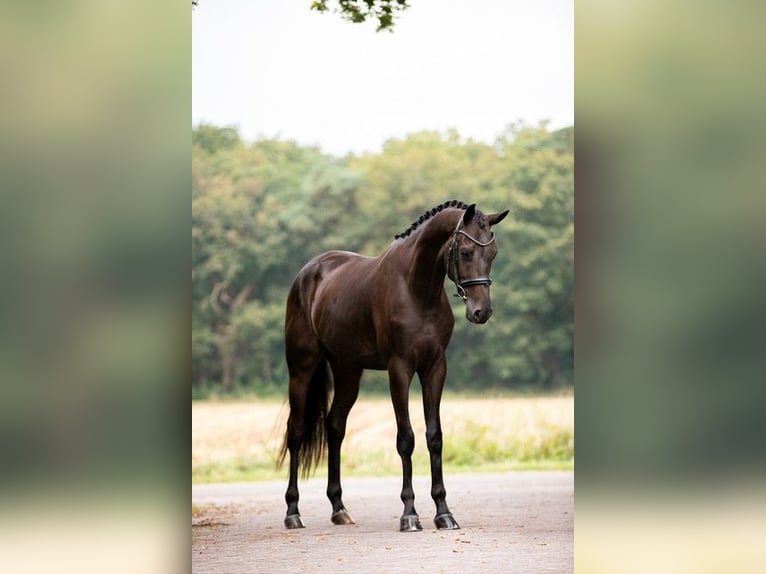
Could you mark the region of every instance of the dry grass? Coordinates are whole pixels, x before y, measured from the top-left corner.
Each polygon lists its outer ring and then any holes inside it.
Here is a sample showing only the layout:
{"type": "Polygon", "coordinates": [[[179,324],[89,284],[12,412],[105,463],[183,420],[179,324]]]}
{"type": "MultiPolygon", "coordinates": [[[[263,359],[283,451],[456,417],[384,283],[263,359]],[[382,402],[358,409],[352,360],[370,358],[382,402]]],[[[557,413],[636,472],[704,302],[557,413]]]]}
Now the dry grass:
{"type": "MultiPolygon", "coordinates": [[[[574,400],[573,396],[469,398],[448,395],[443,399],[441,412],[444,437],[444,465],[451,470],[481,470],[523,468],[573,468],[574,400]]],[[[233,402],[199,401],[192,404],[192,479],[198,482],[283,478],[287,470],[275,470],[276,454],[281,443],[288,414],[287,403],[271,400],[252,400],[233,402]]],[[[343,447],[343,474],[370,475],[399,474],[401,468],[395,445],[396,429],[391,401],[386,398],[361,398],[349,415],[346,438],[343,447]]],[[[425,429],[420,398],[413,392],[410,403],[411,417],[416,437],[416,447],[413,463],[415,473],[428,474],[428,455],[424,439],[425,429]]],[[[320,468],[316,474],[327,472],[320,468]]]]}

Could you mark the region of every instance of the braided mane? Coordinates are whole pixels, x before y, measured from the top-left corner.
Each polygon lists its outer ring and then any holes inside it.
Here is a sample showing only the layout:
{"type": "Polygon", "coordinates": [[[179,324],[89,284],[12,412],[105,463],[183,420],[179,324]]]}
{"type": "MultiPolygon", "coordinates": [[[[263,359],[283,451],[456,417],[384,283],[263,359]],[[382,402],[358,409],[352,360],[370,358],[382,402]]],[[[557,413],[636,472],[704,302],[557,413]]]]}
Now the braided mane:
{"type": "Polygon", "coordinates": [[[403,238],[408,236],[423,223],[432,216],[446,208],[451,208],[465,209],[469,206],[461,201],[455,200],[453,199],[436,206],[424,213],[404,231],[394,236],[395,239],[403,238]]]}

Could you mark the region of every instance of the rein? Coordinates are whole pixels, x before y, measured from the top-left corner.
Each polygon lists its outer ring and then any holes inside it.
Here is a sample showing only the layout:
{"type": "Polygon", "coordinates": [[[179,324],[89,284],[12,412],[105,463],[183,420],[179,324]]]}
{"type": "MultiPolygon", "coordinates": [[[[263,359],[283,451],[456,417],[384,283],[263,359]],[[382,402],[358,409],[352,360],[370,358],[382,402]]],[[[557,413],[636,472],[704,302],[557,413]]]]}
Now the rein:
{"type": "Polygon", "coordinates": [[[465,288],[477,285],[484,285],[488,286],[492,284],[492,280],[489,276],[485,276],[460,280],[458,268],[458,236],[463,235],[479,246],[485,247],[491,244],[496,240],[493,231],[488,242],[481,242],[464,231],[460,229],[462,222],[462,216],[458,221],[457,225],[453,233],[453,239],[449,254],[449,264],[452,268],[453,272],[453,281],[455,284],[457,292],[455,295],[463,300],[464,304],[468,299],[465,292],[465,288]]]}

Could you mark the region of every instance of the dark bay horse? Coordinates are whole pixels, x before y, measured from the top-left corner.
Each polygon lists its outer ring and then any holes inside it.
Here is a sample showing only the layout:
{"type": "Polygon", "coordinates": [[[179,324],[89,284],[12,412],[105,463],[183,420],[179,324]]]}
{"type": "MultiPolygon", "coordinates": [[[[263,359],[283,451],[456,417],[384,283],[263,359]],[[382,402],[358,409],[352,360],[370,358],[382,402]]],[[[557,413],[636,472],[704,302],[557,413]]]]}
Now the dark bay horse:
{"type": "Polygon", "coordinates": [[[445,274],[455,283],[458,294],[465,302],[467,320],[483,325],[492,315],[489,290],[491,265],[497,251],[491,227],[504,219],[508,212],[485,215],[472,205],[452,200],[429,210],[397,237],[382,254],[374,258],[343,251],[332,251],[319,255],[304,266],[292,284],[287,301],[285,328],[286,356],[289,373],[289,418],[279,461],[283,462],[289,451],[290,467],[285,525],[288,529],[304,527],[299,511],[298,472],[301,466],[305,476],[328,453],[328,497],[332,505],[331,521],[335,524],[355,523],[343,505],[340,475],[340,452],[349,413],[357,398],[363,369],[387,370],[397,426],[396,446],[403,468],[401,532],[422,530],[414,504],[411,456],[415,446],[408,408],[408,395],[413,374],[417,373],[421,383],[432,484],[431,495],[436,505],[435,526],[440,529],[460,529],[447,505],[442,470],[442,433],[439,410],[446,373],[445,352],[454,327],[453,313],[444,289],[445,274]]]}

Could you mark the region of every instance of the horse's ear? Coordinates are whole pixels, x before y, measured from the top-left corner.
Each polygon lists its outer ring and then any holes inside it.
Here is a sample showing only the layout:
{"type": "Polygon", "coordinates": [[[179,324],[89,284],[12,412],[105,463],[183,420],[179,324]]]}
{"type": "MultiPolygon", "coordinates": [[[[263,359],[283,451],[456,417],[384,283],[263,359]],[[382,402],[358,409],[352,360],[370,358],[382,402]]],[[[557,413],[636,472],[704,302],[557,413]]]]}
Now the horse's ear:
{"type": "Polygon", "coordinates": [[[491,226],[495,225],[503,220],[508,214],[510,210],[505,210],[504,212],[498,213],[488,215],[488,220],[491,226]]]}
{"type": "Polygon", "coordinates": [[[474,218],[476,209],[476,205],[475,203],[468,206],[465,211],[463,218],[463,224],[466,225],[474,218]]]}

